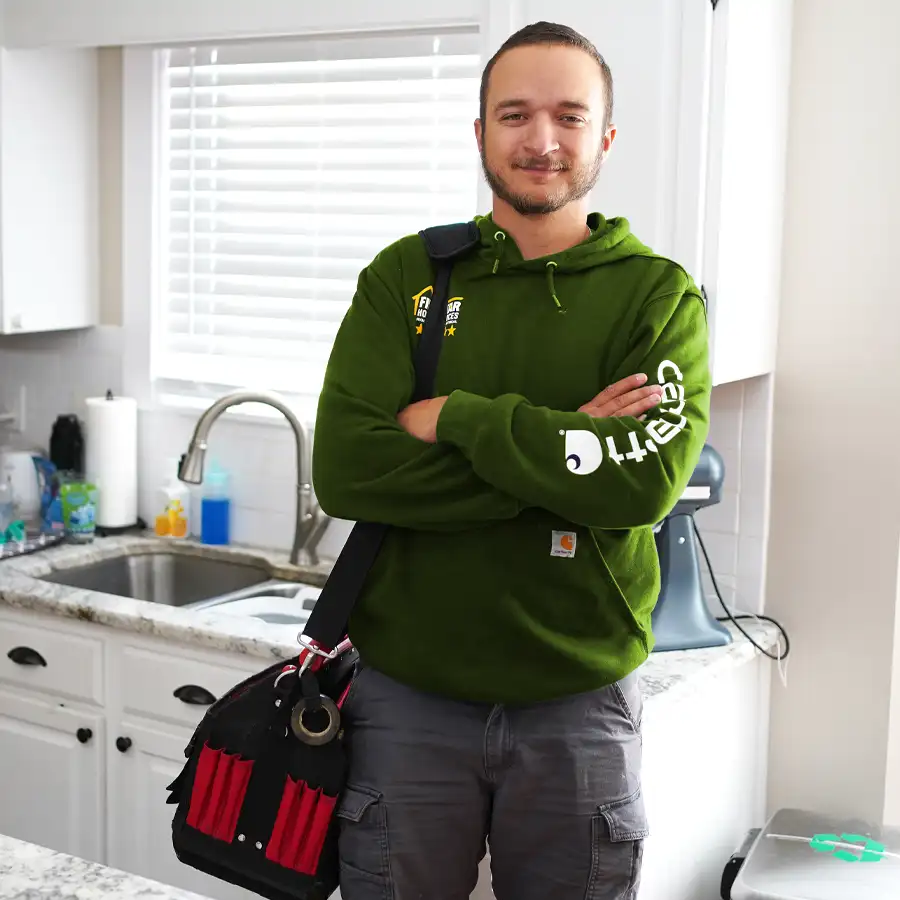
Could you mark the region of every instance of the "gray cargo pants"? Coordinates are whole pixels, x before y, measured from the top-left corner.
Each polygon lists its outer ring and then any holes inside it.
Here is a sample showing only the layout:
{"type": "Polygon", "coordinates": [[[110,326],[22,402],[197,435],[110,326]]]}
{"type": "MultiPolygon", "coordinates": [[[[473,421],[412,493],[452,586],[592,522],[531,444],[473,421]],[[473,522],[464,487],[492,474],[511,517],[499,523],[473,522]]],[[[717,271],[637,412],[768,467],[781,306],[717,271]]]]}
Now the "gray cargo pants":
{"type": "Polygon", "coordinates": [[[367,666],[357,678],[343,707],[350,738],[351,763],[348,783],[339,806],[342,900],[466,900],[477,885],[478,867],[489,842],[493,892],[498,900],[636,900],[647,824],[640,787],[642,702],[636,672],[603,689],[548,702],[512,707],[451,701],[416,691],[367,666]]]}

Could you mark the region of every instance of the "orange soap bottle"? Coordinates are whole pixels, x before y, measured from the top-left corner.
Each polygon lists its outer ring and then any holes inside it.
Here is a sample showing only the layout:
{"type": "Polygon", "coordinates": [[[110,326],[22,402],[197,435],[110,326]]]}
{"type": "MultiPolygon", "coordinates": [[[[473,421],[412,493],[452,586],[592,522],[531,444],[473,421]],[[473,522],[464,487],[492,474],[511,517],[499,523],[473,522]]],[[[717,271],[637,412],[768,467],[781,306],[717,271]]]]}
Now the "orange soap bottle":
{"type": "Polygon", "coordinates": [[[158,536],[174,539],[184,539],[190,537],[191,533],[190,523],[191,493],[189,486],[177,478],[178,459],[169,461],[169,479],[160,491],[154,527],[154,531],[158,536]]]}

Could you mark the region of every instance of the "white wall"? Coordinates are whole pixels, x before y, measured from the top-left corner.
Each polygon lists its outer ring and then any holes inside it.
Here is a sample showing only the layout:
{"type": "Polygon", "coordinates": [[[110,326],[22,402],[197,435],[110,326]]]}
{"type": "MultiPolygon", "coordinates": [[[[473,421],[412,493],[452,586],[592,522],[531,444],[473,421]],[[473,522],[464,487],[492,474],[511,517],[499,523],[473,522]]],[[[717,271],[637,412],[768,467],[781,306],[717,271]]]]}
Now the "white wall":
{"type": "MultiPolygon", "coordinates": [[[[900,421],[892,410],[900,378],[900,305],[893,268],[900,231],[900,173],[895,159],[900,140],[898,101],[900,85],[900,7],[896,0],[872,0],[863,7],[840,0],[796,0],[782,307],[774,411],[772,518],[766,611],[782,620],[794,638],[787,690],[774,686],[770,772],[770,806],[797,805],[900,823],[900,679],[896,672],[898,542],[900,538],[900,421]],[[891,704],[895,710],[893,756],[887,756],[891,704]]],[[[765,122],[760,123],[760,140],[765,141],[765,122]]]]}

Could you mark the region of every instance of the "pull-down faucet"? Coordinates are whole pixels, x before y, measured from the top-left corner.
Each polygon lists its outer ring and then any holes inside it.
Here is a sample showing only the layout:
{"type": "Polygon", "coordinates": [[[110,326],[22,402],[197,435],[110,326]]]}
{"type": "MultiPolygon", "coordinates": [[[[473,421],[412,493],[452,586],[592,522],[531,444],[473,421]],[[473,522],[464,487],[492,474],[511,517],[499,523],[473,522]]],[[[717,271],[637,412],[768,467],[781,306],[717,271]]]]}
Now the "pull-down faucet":
{"type": "Polygon", "coordinates": [[[235,405],[248,402],[261,403],[272,407],[282,413],[289,423],[295,435],[297,468],[297,496],[295,532],[289,561],[296,566],[302,558],[303,564],[315,566],[319,561],[316,549],[330,520],[312,500],[311,469],[311,448],[307,430],[294,413],[275,393],[241,390],[226,395],[216,400],[200,417],[197,423],[186,454],[181,457],[178,472],[180,480],[192,484],[202,484],[204,459],[208,444],[208,437],[212,425],[225,410],[235,405]]]}

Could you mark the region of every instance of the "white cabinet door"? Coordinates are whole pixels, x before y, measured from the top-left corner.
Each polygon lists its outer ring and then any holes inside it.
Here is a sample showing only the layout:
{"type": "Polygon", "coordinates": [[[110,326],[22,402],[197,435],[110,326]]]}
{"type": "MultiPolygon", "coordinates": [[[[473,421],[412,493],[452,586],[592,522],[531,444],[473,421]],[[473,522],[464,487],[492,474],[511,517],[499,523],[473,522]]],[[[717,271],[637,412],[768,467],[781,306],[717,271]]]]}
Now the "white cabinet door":
{"type": "Polygon", "coordinates": [[[609,216],[627,217],[635,234],[656,252],[680,262],[706,292],[710,317],[713,384],[722,384],[774,371],[780,289],[782,226],[789,90],[792,0],[630,0],[620,3],[573,0],[520,0],[508,20],[498,17],[492,33],[491,52],[516,28],[542,19],[569,25],[591,40],[612,68],[617,138],[594,192],[592,207],[609,216]]]}
{"type": "Polygon", "coordinates": [[[594,191],[591,206],[609,217],[627,217],[634,233],[657,252],[678,260],[700,284],[701,246],[706,129],[705,97],[709,64],[708,35],[712,10],[709,0],[630,0],[620,3],[573,0],[521,0],[513,29],[541,20],[562,23],[573,28],[592,41],[611,68],[614,85],[613,123],[617,126],[617,138],[594,191]]]}
{"type": "Polygon", "coordinates": [[[0,832],[89,860],[105,862],[104,841],[105,721],[97,711],[82,711],[50,699],[0,691],[0,832]]]}
{"type": "Polygon", "coordinates": [[[109,824],[109,854],[108,865],[219,900],[258,900],[258,896],[182,864],[177,858],[172,847],[171,822],[176,807],[165,804],[168,794],[165,789],[182,769],[185,762],[184,749],[191,736],[192,730],[169,729],[153,723],[128,718],[110,727],[108,820],[109,824]],[[116,746],[120,738],[128,741],[120,743],[121,750],[116,746]]]}
{"type": "Polygon", "coordinates": [[[96,49],[0,50],[0,245],[2,256],[2,290],[0,294],[0,333],[17,333],[79,328],[97,324],[98,265],[98,116],[96,49]]]}
{"type": "Polygon", "coordinates": [[[714,384],[722,384],[774,372],[780,299],[793,0],[719,0],[713,19],[708,180],[703,278],[709,299],[714,384]]]}

